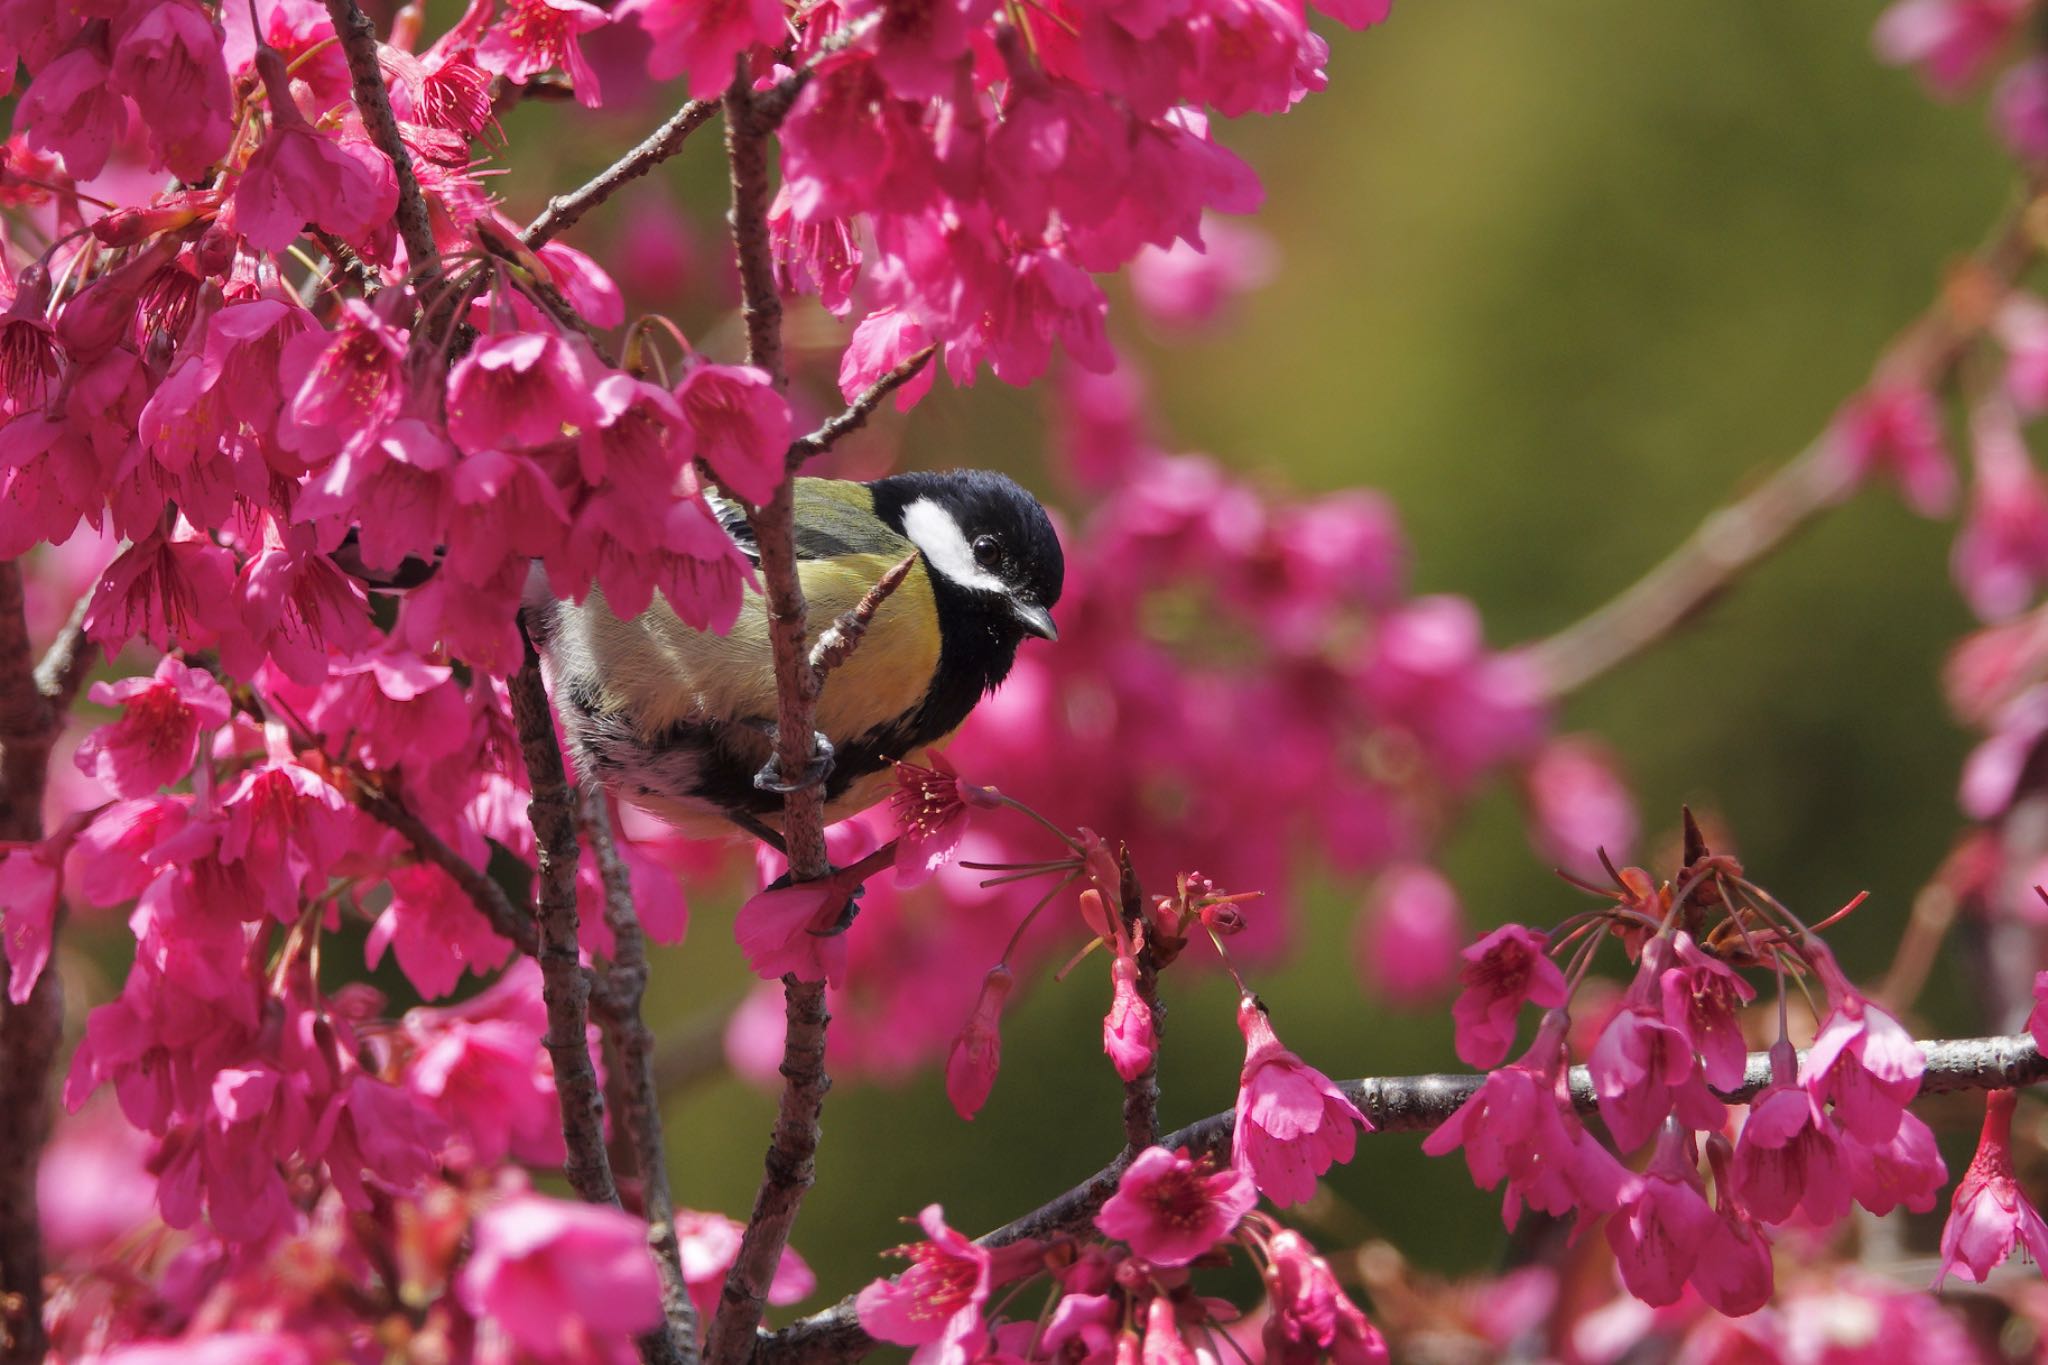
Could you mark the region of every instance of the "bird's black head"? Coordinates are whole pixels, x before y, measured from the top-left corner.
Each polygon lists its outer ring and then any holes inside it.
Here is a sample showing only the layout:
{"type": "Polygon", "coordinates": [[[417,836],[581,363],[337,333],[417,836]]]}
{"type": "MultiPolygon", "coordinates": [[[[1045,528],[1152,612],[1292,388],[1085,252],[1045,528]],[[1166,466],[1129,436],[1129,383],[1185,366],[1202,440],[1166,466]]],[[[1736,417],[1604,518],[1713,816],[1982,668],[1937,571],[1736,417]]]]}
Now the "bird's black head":
{"type": "Polygon", "coordinates": [[[981,469],[900,474],[872,483],[877,515],[918,546],[940,588],[964,594],[986,613],[992,626],[1014,642],[1026,633],[1050,640],[1058,638],[1049,610],[1061,598],[1065,556],[1046,512],[1030,494],[1005,475],[981,469]]]}

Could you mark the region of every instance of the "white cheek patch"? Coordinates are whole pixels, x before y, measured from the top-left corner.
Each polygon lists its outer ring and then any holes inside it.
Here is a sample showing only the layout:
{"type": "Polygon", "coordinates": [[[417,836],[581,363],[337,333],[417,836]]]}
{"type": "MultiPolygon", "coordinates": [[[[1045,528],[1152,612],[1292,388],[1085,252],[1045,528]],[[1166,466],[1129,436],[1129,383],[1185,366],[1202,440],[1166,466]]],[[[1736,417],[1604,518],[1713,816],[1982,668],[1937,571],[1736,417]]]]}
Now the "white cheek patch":
{"type": "Polygon", "coordinates": [[[921,498],[907,505],[903,514],[903,526],[906,535],[920,550],[932,568],[949,580],[964,587],[1006,594],[1009,590],[1001,580],[978,565],[963,531],[950,512],[930,498],[921,498]]]}

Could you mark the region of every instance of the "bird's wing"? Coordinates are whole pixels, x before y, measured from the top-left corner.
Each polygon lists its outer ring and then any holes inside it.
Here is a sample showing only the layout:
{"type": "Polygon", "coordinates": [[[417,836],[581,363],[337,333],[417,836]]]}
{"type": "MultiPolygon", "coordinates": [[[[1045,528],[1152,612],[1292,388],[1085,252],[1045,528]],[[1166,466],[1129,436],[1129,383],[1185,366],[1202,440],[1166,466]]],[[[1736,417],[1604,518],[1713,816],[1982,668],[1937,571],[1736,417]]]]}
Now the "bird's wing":
{"type": "MultiPolygon", "coordinates": [[[[799,561],[836,559],[858,555],[886,556],[891,564],[914,551],[916,546],[881,522],[874,512],[872,494],[864,483],[803,477],[796,482],[795,551],[799,561]]],[[[708,488],[705,493],[706,501],[735,544],[752,563],[759,564],[759,549],[743,509],[735,502],[708,488]]]]}

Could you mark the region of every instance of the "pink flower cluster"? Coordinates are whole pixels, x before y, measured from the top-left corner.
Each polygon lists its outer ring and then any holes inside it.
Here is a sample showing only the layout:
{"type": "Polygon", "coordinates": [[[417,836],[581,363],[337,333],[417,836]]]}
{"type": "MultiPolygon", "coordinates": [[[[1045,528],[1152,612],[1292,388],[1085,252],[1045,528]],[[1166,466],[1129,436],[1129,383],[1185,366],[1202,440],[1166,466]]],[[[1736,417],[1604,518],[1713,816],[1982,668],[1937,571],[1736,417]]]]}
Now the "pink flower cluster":
{"type": "Polygon", "coordinates": [[[1258,1349],[1271,1365],[1384,1365],[1389,1357],[1384,1340],[1306,1239],[1254,1210],[1252,1182],[1242,1169],[1217,1170],[1187,1154],[1153,1146],[1136,1155],[1094,1220],[1097,1231],[1107,1240],[1069,1249],[1026,1239],[990,1249],[949,1228],[936,1204],[919,1216],[926,1239],[897,1250],[912,1266],[895,1280],[877,1280],[856,1300],[861,1326],[880,1340],[918,1348],[911,1358],[921,1365],[962,1365],[975,1360],[1070,1362],[1097,1365],[1128,1361],[1189,1365],[1226,1356],[1221,1337],[1237,1350],[1258,1349]],[[1256,1339],[1239,1340],[1238,1313],[1227,1302],[1197,1293],[1190,1284],[1189,1266],[1221,1264],[1233,1245],[1245,1250],[1262,1274],[1268,1300],[1256,1339]],[[1056,1299],[1038,1322],[1005,1320],[991,1301],[1008,1302],[1016,1286],[1040,1277],[1051,1279],[1056,1299]]]}
{"type": "MultiPolygon", "coordinates": [[[[1503,926],[1467,950],[1456,1014],[1459,1055],[1491,1071],[1475,1095],[1424,1143],[1431,1155],[1461,1150],[1478,1185],[1504,1188],[1504,1221],[1512,1228],[1525,1205],[1553,1215],[1577,1214],[1581,1232],[1602,1217],[1622,1282],[1644,1304],[1664,1308],[1689,1296],[1730,1316],[1754,1313],[1773,1297],[1772,1229],[1826,1230],[1859,1204],[1874,1213],[1930,1210],[1948,1175],[1928,1126],[1909,1111],[1925,1065],[1919,1046],[1899,1022],[1848,982],[1825,943],[1742,875],[1738,863],[1698,848],[1675,887],[1631,867],[1616,874],[1612,908],[1576,917],[1562,946],[1578,943],[1569,975],[1553,963],[1548,935],[1516,925],[1503,926]],[[1737,969],[1758,966],[1811,973],[1828,1007],[1803,1058],[1782,1032],[1772,1049],[1766,1084],[1747,1077],[1743,1010],[1756,994],[1737,969]],[[1636,960],[1636,976],[1593,1033],[1584,1071],[1605,1141],[1583,1120],[1587,1105],[1571,1080],[1569,1003],[1596,946],[1611,933],[1623,938],[1636,960]],[[1546,1011],[1527,1051],[1505,1067],[1521,1006],[1534,1003],[1546,1011]],[[1723,1093],[1751,1090],[1742,1123],[1723,1093]],[[1647,1164],[1637,1169],[1622,1160],[1653,1142],[1647,1164]]],[[[1989,1125],[1976,1188],[1991,1191],[1986,1204],[1965,1179],[1943,1252],[1979,1272],[2040,1222],[2016,1218],[2009,1155],[1998,1155],[1989,1125]],[[1965,1206],[1983,1221],[1971,1232],[1965,1206]]]]}
{"type": "MultiPolygon", "coordinates": [[[[635,1361],[632,1338],[660,1322],[660,1287],[643,1220],[624,1211],[540,1196],[513,1170],[434,1179],[354,1213],[338,1188],[320,1193],[297,1228],[254,1257],[206,1227],[169,1234],[138,1209],[127,1219],[107,1220],[107,1196],[151,1182],[140,1151],[113,1136],[126,1130],[115,1115],[95,1110],[60,1127],[50,1160],[67,1178],[44,1181],[43,1220],[69,1269],[47,1315],[56,1358],[120,1362],[269,1361],[294,1364],[379,1358],[395,1349],[413,1358],[560,1365],[635,1361]]],[[[682,1210],[675,1219],[686,1282],[701,1307],[709,1307],[738,1249],[739,1226],[720,1214],[682,1210]]],[[[810,1293],[816,1283],[801,1258],[787,1251],[769,1293],[772,1303],[789,1303],[810,1293]]]]}

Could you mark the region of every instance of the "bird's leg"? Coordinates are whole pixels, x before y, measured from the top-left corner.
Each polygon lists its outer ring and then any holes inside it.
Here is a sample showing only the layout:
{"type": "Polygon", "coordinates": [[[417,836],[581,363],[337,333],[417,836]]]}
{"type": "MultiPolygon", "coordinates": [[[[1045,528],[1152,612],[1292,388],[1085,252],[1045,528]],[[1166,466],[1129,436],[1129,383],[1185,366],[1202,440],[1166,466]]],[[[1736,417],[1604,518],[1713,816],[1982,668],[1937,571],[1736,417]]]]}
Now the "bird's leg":
{"type": "MultiPolygon", "coordinates": [[[[779,758],[772,747],[769,759],[754,776],[753,785],[760,790],[783,794],[804,790],[823,784],[832,770],[835,754],[834,746],[824,734],[814,731],[811,758],[804,772],[794,781],[789,780],[781,773],[779,758]]],[[[752,721],[770,740],[773,747],[777,739],[777,727],[770,721],[752,721]]]]}
{"type": "Polygon", "coordinates": [[[784,840],[778,832],[750,814],[736,811],[725,811],[726,818],[737,827],[753,838],[786,855],[787,850],[784,840]]]}

